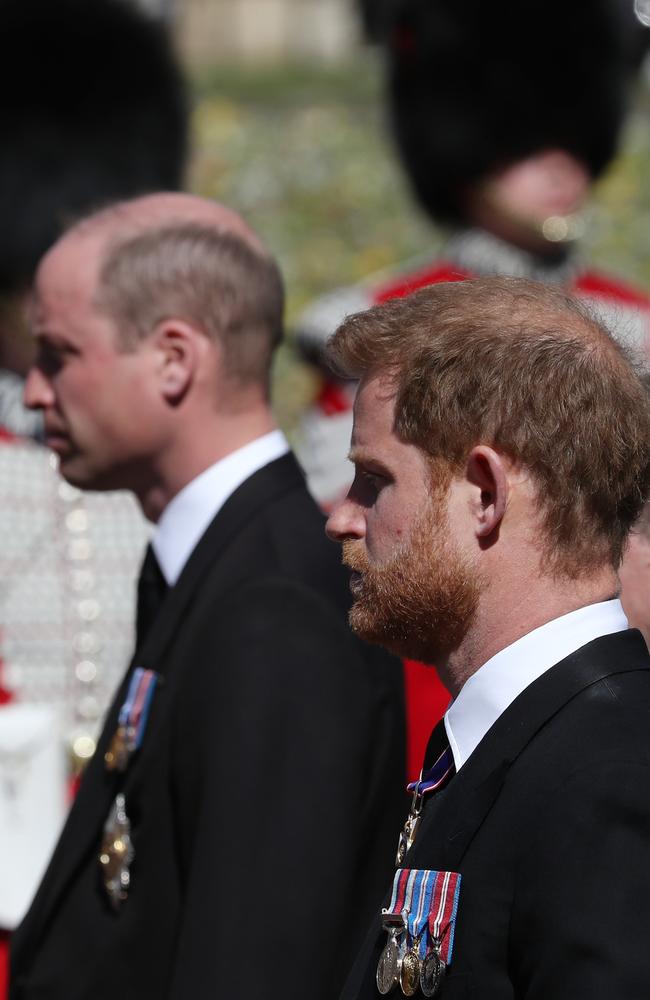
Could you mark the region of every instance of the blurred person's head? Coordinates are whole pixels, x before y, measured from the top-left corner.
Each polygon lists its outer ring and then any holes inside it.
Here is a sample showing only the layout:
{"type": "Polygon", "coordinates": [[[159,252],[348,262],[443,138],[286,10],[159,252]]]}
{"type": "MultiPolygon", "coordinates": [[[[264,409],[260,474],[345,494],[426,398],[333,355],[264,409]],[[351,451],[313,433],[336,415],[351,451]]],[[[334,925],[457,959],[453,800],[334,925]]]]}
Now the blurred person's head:
{"type": "Polygon", "coordinates": [[[278,268],[252,230],[228,208],[190,195],[159,194],[118,204],[77,224],[54,245],[37,269],[31,312],[37,355],[26,382],[26,405],[43,411],[47,444],[59,455],[61,474],[76,486],[98,489],[129,488],[136,493],[148,515],[155,519],[172,496],[203,469],[274,426],[269,407],[269,379],[272,356],[282,334],[283,287],[278,268]]]}
{"type": "Polygon", "coordinates": [[[515,632],[527,619],[531,628],[571,609],[613,595],[623,546],[650,486],[650,402],[644,385],[622,349],[596,319],[567,294],[528,281],[496,278],[437,285],[348,318],[333,337],[330,356],[338,372],[360,379],[351,452],[356,477],[348,495],[328,519],[329,534],[343,543],[344,558],[353,571],[353,626],[363,636],[404,654],[443,666],[476,625],[498,611],[515,632]]]}
{"type": "Polygon", "coordinates": [[[110,202],[151,191],[181,186],[187,143],[187,103],[182,76],[165,26],[124,0],[4,0],[0,6],[0,218],[0,365],[21,372],[27,365],[31,346],[24,327],[23,300],[40,258],[73,220],[110,202]]]}
{"type": "Polygon", "coordinates": [[[478,0],[460,4],[450,0],[393,0],[387,38],[390,111],[395,139],[412,186],[423,207],[436,221],[480,226],[506,240],[533,252],[552,253],[576,235],[575,215],[581,208],[591,185],[613,158],[626,108],[631,71],[647,43],[647,30],[634,18],[632,0],[593,0],[576,6],[555,0],[486,4],[478,0]]]}

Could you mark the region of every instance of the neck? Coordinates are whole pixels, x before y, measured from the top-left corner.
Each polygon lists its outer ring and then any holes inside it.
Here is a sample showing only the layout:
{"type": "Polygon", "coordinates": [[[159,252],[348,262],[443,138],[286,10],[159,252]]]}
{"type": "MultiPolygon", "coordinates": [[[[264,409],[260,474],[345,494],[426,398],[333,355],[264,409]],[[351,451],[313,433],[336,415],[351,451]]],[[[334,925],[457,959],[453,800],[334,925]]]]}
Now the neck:
{"type": "Polygon", "coordinates": [[[618,590],[618,580],[614,570],[609,567],[586,579],[560,581],[542,577],[524,587],[488,589],[482,596],[474,619],[458,647],[436,667],[443,683],[455,698],[468,679],[485,663],[499,652],[535,629],[555,619],[589,605],[610,599],[618,590]]]}
{"type": "Polygon", "coordinates": [[[146,517],[153,522],[157,522],[168,504],[186,485],[211,466],[260,437],[276,429],[277,425],[268,406],[261,407],[244,413],[212,414],[198,426],[194,423],[175,435],[167,444],[146,484],[134,490],[146,517]]]}

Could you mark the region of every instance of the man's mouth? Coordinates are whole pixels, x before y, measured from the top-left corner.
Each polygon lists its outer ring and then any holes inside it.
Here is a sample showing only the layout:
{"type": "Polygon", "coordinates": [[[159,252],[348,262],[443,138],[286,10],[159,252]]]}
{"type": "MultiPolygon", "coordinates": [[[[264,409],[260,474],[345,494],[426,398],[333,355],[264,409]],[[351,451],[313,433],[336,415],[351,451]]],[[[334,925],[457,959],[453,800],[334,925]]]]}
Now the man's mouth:
{"type": "Polygon", "coordinates": [[[53,451],[59,454],[70,449],[70,438],[66,433],[58,429],[52,429],[45,427],[45,444],[53,451]]]}
{"type": "Polygon", "coordinates": [[[349,581],[350,592],[356,597],[361,592],[363,585],[363,575],[358,571],[351,571],[349,581]]]}

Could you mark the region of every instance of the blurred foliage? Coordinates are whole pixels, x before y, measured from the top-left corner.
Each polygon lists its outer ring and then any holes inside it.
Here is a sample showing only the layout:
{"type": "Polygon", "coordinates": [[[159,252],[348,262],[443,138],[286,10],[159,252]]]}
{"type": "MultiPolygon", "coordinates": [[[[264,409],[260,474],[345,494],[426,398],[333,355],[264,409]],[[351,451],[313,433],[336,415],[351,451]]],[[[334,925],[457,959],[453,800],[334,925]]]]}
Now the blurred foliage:
{"type": "MultiPolygon", "coordinates": [[[[195,79],[194,154],[190,180],[191,189],[230,204],[248,219],[278,256],[288,284],[288,330],[306,303],[321,293],[424,254],[435,255],[445,236],[420,214],[412,201],[393,152],[383,118],[381,68],[374,52],[361,52],[354,65],[333,68],[293,65],[261,68],[219,67],[195,79]]],[[[627,127],[620,157],[596,188],[587,219],[584,253],[597,265],[650,289],[650,100],[644,90],[627,127]]],[[[278,357],[274,391],[276,410],[281,424],[290,431],[314,388],[313,377],[293,356],[289,343],[278,357]]]]}

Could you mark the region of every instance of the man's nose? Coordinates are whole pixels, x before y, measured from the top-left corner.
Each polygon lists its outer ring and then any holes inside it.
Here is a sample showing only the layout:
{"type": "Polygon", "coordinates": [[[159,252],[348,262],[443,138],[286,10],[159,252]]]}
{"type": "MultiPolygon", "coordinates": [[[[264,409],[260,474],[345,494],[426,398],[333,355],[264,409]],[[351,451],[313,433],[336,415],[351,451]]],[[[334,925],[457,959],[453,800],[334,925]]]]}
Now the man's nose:
{"type": "Polygon", "coordinates": [[[365,522],[361,508],[351,500],[349,495],[337,504],[329,515],[325,528],[327,536],[332,540],[340,543],[347,539],[365,537],[365,522]]]}
{"type": "Polygon", "coordinates": [[[29,370],[26,378],[23,396],[25,406],[31,409],[43,409],[53,405],[54,401],[54,394],[50,382],[42,371],[36,366],[32,366],[29,370]]]}

